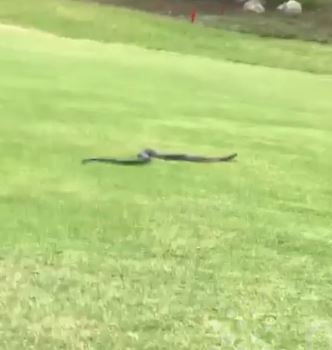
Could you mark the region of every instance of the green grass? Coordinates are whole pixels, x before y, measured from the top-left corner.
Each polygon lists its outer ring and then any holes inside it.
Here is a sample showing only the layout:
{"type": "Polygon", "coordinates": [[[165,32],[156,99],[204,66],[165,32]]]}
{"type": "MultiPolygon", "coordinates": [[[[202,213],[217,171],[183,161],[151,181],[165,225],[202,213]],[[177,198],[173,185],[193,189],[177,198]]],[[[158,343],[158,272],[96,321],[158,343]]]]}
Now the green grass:
{"type": "MultiPolygon", "coordinates": [[[[0,26],[0,155],[1,159],[0,178],[0,348],[4,350],[91,349],[278,349],[301,350],[313,341],[314,349],[329,349],[328,339],[332,327],[331,194],[332,103],[331,98],[332,76],[240,64],[194,55],[155,51],[128,45],[61,38],[31,30],[0,26]],[[236,163],[207,165],[155,163],[148,167],[129,168],[101,165],[81,166],[80,159],[95,155],[130,155],[147,146],[167,151],[181,151],[214,155],[237,151],[240,157],[236,163]]],[[[56,21],[49,18],[50,27],[54,29],[56,21]]],[[[273,51],[268,40],[265,52],[273,51]]],[[[257,45],[265,45],[263,40],[257,39],[257,45]]]]}
{"type": "Polygon", "coordinates": [[[287,41],[279,39],[264,39],[249,35],[245,35],[211,28],[204,28],[200,25],[191,25],[187,23],[133,11],[94,4],[87,4],[80,1],[72,2],[65,0],[2,0],[0,8],[0,21],[26,26],[31,26],[63,36],[74,38],[86,38],[99,41],[128,43],[151,49],[174,51],[185,54],[191,54],[245,63],[320,73],[332,73],[332,67],[331,63],[332,47],[315,43],[308,44],[297,41],[287,41]]]}

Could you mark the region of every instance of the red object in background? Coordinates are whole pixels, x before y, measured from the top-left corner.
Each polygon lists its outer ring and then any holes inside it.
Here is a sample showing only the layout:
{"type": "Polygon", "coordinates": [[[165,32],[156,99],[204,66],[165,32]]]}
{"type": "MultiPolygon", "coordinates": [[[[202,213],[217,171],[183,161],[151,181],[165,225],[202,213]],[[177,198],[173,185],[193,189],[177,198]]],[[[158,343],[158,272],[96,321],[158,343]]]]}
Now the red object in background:
{"type": "Polygon", "coordinates": [[[197,12],[195,8],[194,8],[191,13],[191,22],[194,23],[196,19],[197,15],[197,12]]]}

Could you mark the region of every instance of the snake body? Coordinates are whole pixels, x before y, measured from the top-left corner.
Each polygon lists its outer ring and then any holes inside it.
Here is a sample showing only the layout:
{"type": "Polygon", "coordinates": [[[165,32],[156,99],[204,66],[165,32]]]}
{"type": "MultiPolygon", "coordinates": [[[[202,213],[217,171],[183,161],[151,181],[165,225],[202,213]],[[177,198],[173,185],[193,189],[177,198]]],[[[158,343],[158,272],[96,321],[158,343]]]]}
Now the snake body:
{"type": "Polygon", "coordinates": [[[217,157],[206,157],[194,155],[180,154],[168,154],[160,153],[152,149],[145,149],[137,154],[136,159],[122,159],[103,157],[82,159],[82,164],[86,164],[92,162],[96,162],[109,163],[121,165],[145,165],[151,162],[153,158],[168,161],[182,161],[202,163],[222,162],[226,162],[231,161],[237,156],[237,153],[233,153],[225,156],[217,157]]]}

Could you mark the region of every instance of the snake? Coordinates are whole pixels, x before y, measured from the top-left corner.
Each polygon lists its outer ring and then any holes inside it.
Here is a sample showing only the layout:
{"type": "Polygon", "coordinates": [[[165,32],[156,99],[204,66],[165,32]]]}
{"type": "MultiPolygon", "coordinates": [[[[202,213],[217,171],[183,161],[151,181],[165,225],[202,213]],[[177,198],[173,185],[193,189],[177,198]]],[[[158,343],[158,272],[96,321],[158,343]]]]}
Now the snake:
{"type": "Polygon", "coordinates": [[[180,161],[202,163],[228,162],[233,160],[237,157],[237,153],[232,153],[228,155],[217,157],[208,157],[196,155],[191,155],[180,153],[159,153],[158,151],[148,148],[138,153],[134,159],[123,159],[104,157],[91,158],[87,158],[82,160],[82,164],[85,164],[93,162],[110,163],[112,164],[133,166],[136,165],[145,165],[151,163],[153,159],[158,159],[168,161],[180,161]]]}

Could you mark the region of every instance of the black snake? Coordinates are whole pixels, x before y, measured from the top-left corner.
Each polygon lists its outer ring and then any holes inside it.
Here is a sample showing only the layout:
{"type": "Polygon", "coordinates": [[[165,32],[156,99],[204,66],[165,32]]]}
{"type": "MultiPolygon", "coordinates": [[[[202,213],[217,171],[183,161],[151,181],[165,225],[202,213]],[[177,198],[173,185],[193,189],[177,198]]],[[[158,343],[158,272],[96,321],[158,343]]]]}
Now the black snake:
{"type": "Polygon", "coordinates": [[[86,164],[92,162],[99,162],[116,164],[121,165],[144,165],[150,163],[154,158],[169,161],[180,161],[195,162],[204,163],[221,162],[225,162],[232,161],[237,155],[237,153],[233,153],[229,155],[218,157],[206,157],[194,155],[180,154],[166,154],[160,153],[152,149],[145,149],[137,154],[136,159],[127,159],[105,158],[101,157],[97,158],[88,158],[82,160],[82,164],[86,164]]]}

